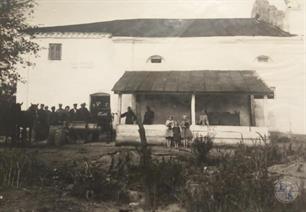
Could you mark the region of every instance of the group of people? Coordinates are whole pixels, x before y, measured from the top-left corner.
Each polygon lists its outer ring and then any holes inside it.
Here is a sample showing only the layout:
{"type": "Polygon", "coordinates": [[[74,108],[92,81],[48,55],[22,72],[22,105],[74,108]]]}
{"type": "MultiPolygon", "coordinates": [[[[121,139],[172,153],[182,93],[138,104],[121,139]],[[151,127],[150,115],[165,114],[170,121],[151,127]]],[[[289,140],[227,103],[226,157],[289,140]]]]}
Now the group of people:
{"type": "MultiPolygon", "coordinates": [[[[125,124],[135,124],[133,123],[137,121],[137,118],[135,114],[131,108],[132,107],[128,107],[126,112],[120,115],[120,118],[125,117],[125,124]]],[[[153,110],[148,106],[146,107],[146,111],[143,118],[143,124],[146,125],[151,125],[153,124],[155,115],[153,110]]]]}
{"type": "Polygon", "coordinates": [[[36,134],[38,140],[44,139],[48,136],[49,130],[50,125],[61,125],[66,122],[73,121],[89,121],[90,117],[90,113],[88,109],[86,108],[86,104],[82,103],[80,108],[78,108],[78,104],[73,104],[73,106],[71,109],[68,105],[67,107],[63,108],[63,104],[59,104],[57,110],[55,106],[52,106],[50,111],[49,107],[43,104],[39,104],[39,109],[37,104],[37,115],[36,128],[37,136],[36,134]]]}
{"type": "MultiPolygon", "coordinates": [[[[182,120],[180,123],[171,116],[167,119],[165,124],[167,128],[166,133],[166,135],[167,147],[175,146],[173,147],[177,148],[182,142],[184,147],[188,147],[191,143],[193,138],[193,135],[190,129],[190,125],[191,125],[190,121],[187,116],[188,115],[184,115],[182,116],[182,120]]],[[[209,122],[208,115],[207,111],[205,109],[203,110],[202,110],[200,115],[198,124],[204,126],[209,126],[209,122]]]]}
{"type": "Polygon", "coordinates": [[[184,147],[188,147],[192,141],[193,135],[190,129],[190,122],[186,115],[182,115],[182,120],[180,123],[176,120],[174,120],[173,116],[169,116],[169,118],[167,119],[165,124],[167,128],[166,133],[166,135],[167,147],[175,146],[173,147],[178,148],[182,142],[184,147]]]}
{"type": "Polygon", "coordinates": [[[88,109],[86,107],[86,103],[82,103],[80,108],[78,108],[78,104],[75,103],[71,109],[70,106],[65,106],[63,109],[63,104],[58,104],[58,109],[54,106],[51,107],[51,110],[49,110],[49,107],[44,105],[45,104],[40,104],[40,108],[37,110],[38,120],[44,121],[48,123],[50,125],[58,125],[63,124],[64,121],[88,121],[90,118],[90,113],[88,109]]]}
{"type": "MultiPolygon", "coordinates": [[[[190,129],[190,125],[191,125],[190,121],[187,116],[188,115],[183,115],[181,120],[180,122],[174,119],[173,116],[169,116],[165,124],[167,128],[165,137],[167,142],[167,147],[169,147],[174,146],[176,149],[182,143],[184,147],[188,147],[191,143],[193,138],[193,135],[190,129]]],[[[134,124],[137,119],[137,118],[131,107],[128,107],[126,112],[120,115],[121,118],[125,116],[125,124],[134,124]]],[[[154,111],[148,106],[147,105],[146,110],[146,111],[143,118],[143,124],[145,125],[149,125],[153,124],[155,115],[154,116],[154,111]]],[[[200,114],[198,124],[200,125],[209,126],[208,114],[206,110],[204,109],[203,109],[200,114]]]]}

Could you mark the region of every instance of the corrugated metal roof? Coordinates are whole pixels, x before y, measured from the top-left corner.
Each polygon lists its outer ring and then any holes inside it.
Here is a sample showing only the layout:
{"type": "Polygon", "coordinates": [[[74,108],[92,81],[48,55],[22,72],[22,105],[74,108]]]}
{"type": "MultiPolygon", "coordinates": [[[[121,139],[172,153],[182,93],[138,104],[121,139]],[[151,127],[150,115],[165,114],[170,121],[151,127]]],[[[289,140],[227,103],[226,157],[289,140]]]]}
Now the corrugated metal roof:
{"type": "Polygon", "coordinates": [[[279,28],[267,23],[250,18],[236,18],[232,19],[137,19],[119,20],[91,23],[74,25],[42,27],[34,29],[33,32],[39,33],[66,32],[93,33],[109,33],[113,36],[132,37],[199,37],[222,36],[265,36],[286,37],[293,36],[289,33],[284,31],[279,28]]]}
{"type": "Polygon", "coordinates": [[[116,93],[227,93],[269,95],[273,95],[273,91],[259,78],[255,71],[229,71],[207,70],[201,71],[128,71],[117,81],[112,90],[116,93]]]}

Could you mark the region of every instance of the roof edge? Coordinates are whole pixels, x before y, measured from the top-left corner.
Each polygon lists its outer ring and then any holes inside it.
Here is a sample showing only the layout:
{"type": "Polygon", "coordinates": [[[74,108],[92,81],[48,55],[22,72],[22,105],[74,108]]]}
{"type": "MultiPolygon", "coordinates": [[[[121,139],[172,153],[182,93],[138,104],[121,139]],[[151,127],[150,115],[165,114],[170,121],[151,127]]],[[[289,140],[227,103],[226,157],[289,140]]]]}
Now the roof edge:
{"type": "MultiPolygon", "coordinates": [[[[131,36],[127,34],[120,35],[115,33],[118,27],[113,28],[118,22],[118,26],[120,26],[126,22],[126,24],[135,24],[135,21],[154,21],[158,22],[169,21],[177,21],[177,23],[186,21],[217,20],[215,21],[226,20],[235,20],[240,21],[249,20],[256,21],[255,25],[257,23],[266,25],[268,27],[272,28],[275,32],[271,34],[267,32],[267,35],[248,34],[244,35],[231,35],[231,33],[227,34],[213,35],[208,34],[206,35],[200,34],[196,35],[192,35],[187,34],[183,36],[178,35],[169,33],[168,35],[162,35],[159,37],[222,37],[241,36],[250,37],[254,36],[255,37],[259,36],[272,37],[288,37],[297,36],[285,31],[278,27],[266,22],[256,20],[255,18],[216,18],[194,19],[182,19],[164,18],[160,19],[156,18],[145,18],[141,19],[119,19],[107,21],[96,22],[77,24],[64,25],[50,26],[36,27],[28,31],[34,34],[38,33],[67,32],[78,32],[82,33],[99,32],[103,32],[99,25],[103,25],[111,28],[106,28],[104,33],[109,34],[115,37],[147,37],[140,34],[135,36],[131,36]]],[[[160,36],[152,35],[148,37],[158,37],[160,36]]]]}

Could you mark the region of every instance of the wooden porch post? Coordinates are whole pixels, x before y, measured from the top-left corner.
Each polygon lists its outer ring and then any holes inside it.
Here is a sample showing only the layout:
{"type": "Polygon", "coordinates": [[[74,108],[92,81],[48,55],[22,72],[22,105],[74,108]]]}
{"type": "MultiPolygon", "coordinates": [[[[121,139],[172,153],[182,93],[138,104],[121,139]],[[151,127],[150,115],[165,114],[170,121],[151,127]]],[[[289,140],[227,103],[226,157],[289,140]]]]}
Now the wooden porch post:
{"type": "Polygon", "coordinates": [[[131,105],[131,107],[135,114],[137,114],[137,109],[136,104],[137,106],[136,101],[136,94],[132,94],[131,105]]]}
{"type": "Polygon", "coordinates": [[[192,94],[191,103],[191,124],[194,125],[196,124],[196,120],[195,105],[195,94],[192,94]]]}
{"type": "Polygon", "coordinates": [[[118,115],[118,124],[121,124],[121,117],[122,103],[122,95],[120,92],[118,95],[118,109],[117,107],[118,113],[117,111],[118,115]]]}
{"type": "Polygon", "coordinates": [[[250,126],[256,126],[255,115],[255,108],[254,99],[254,95],[249,95],[249,99],[250,113],[250,126]]]}
{"type": "Polygon", "coordinates": [[[267,102],[268,96],[266,95],[264,95],[263,104],[263,109],[264,123],[265,128],[266,127],[268,123],[267,118],[267,102]]]}

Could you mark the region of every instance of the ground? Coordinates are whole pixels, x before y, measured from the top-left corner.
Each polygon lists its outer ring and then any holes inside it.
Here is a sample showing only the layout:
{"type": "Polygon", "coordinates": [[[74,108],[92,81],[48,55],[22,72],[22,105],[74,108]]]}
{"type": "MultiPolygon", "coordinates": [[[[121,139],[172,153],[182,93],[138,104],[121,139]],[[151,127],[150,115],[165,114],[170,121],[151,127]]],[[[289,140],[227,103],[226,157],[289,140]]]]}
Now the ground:
{"type": "MultiPolygon", "coordinates": [[[[103,211],[108,212],[124,210],[132,208],[127,204],[121,204],[114,202],[98,202],[83,198],[77,198],[69,195],[69,184],[67,189],[60,189],[56,187],[40,186],[22,187],[18,189],[4,189],[0,188],[0,212],[20,212],[31,211],[46,212],[50,211],[54,212],[69,211],[91,211],[95,212],[103,211]]],[[[136,151],[134,146],[116,146],[112,143],[96,142],[98,143],[76,144],[65,145],[56,147],[52,146],[40,145],[25,149],[26,151],[37,154],[48,166],[55,169],[69,162],[76,161],[74,162],[89,161],[100,164],[100,167],[107,169],[110,164],[110,156],[116,155],[121,152],[130,152],[136,151]]],[[[270,168],[271,172],[297,177],[305,182],[306,176],[306,164],[305,160],[297,160],[294,158],[284,164],[276,165],[270,168]],[[296,171],[299,166],[303,172],[296,171]]],[[[191,151],[188,149],[170,149],[160,146],[152,147],[152,157],[191,157],[191,151]]],[[[303,137],[294,137],[293,142],[286,142],[277,144],[282,148],[286,149],[290,148],[293,152],[301,148],[304,149],[306,145],[303,137]]],[[[184,211],[178,204],[165,206],[156,211],[184,211]]],[[[132,211],[142,211],[139,208],[132,211]]],[[[0,149],[0,151],[4,151],[6,147],[0,149]]],[[[136,163],[138,159],[136,156],[134,159],[136,163]]]]}
{"type": "MultiPolygon", "coordinates": [[[[0,190],[0,208],[0,212],[22,212],[29,211],[54,212],[71,211],[75,212],[79,211],[106,212],[116,212],[122,209],[130,208],[127,204],[122,205],[112,202],[95,202],[89,201],[83,198],[79,199],[66,194],[68,193],[64,191],[53,187],[40,187],[35,186],[19,189],[0,190]]],[[[131,151],[135,151],[135,147],[123,146],[119,147],[114,145],[114,143],[100,143],[76,144],[66,145],[58,147],[49,147],[43,146],[27,148],[27,151],[37,153],[42,160],[46,162],[49,166],[54,168],[59,167],[69,162],[74,161],[78,162],[83,161],[96,161],[104,166],[110,165],[105,163],[104,158],[109,155],[113,155],[119,152],[131,151]]],[[[176,156],[187,156],[191,153],[187,150],[169,149],[162,147],[152,147],[152,156],[163,156],[167,157],[176,156]]],[[[168,211],[169,207],[175,211],[178,206],[174,205],[170,205],[164,210],[168,211]]]]}

